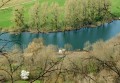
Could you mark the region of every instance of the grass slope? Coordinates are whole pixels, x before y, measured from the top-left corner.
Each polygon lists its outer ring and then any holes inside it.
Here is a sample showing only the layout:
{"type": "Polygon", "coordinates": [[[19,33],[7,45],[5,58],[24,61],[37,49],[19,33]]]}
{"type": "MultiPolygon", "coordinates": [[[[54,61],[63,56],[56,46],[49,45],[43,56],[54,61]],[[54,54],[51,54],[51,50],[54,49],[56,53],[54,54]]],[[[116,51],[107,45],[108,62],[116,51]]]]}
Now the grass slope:
{"type": "Polygon", "coordinates": [[[0,27],[4,27],[4,28],[12,26],[14,24],[12,22],[13,10],[16,6],[22,5],[25,9],[26,13],[25,11],[25,16],[28,17],[28,16],[27,12],[29,7],[33,4],[33,2],[29,2],[24,4],[22,2],[16,5],[14,4],[15,5],[12,4],[7,7],[8,6],[6,6],[1,9],[0,10],[0,27]],[[13,6],[12,7],[12,5],[13,5],[13,6]]]}
{"type": "MultiPolygon", "coordinates": [[[[30,1],[29,2],[22,5],[25,7],[25,12],[26,10],[25,14],[25,18],[26,20],[29,16],[29,14],[27,13],[29,10],[29,9],[34,2],[36,0],[33,0],[33,2],[31,2],[32,0],[31,1],[29,0],[20,0],[20,1],[16,0],[12,0],[9,4],[8,2],[8,6],[7,4],[5,7],[9,6],[11,8],[1,9],[0,10],[0,27],[4,27],[5,28],[9,27],[13,25],[12,20],[12,11],[14,7],[15,6],[11,7],[11,6],[16,4],[17,2],[18,1],[18,4],[16,5],[23,3],[27,1],[30,1]]],[[[112,13],[118,16],[120,16],[120,0],[111,0],[112,4],[110,5],[112,5],[111,10],[112,13]]],[[[64,6],[65,0],[38,0],[41,2],[39,3],[48,2],[50,5],[50,3],[55,2],[59,3],[61,6],[64,6]]],[[[28,21],[27,19],[26,22],[28,21]]]]}
{"type": "Polygon", "coordinates": [[[111,4],[112,2],[111,6],[112,4],[111,11],[112,13],[118,16],[120,16],[120,0],[111,0],[111,4]]]}

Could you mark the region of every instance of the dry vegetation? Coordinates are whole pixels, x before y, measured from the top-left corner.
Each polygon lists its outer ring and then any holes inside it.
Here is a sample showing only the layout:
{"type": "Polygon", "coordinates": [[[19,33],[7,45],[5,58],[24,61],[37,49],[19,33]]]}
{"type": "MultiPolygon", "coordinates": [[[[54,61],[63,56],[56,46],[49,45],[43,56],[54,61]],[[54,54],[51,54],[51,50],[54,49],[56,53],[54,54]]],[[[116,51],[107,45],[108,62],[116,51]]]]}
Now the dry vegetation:
{"type": "MultiPolygon", "coordinates": [[[[12,83],[17,80],[21,80],[20,75],[21,70],[26,70],[30,72],[29,80],[27,80],[31,83],[32,83],[36,80],[40,80],[41,82],[42,83],[119,83],[120,81],[120,36],[117,36],[117,37],[110,40],[106,42],[104,42],[101,40],[97,42],[92,45],[88,42],[85,46],[84,50],[82,51],[67,51],[63,54],[59,54],[58,51],[58,47],[56,46],[51,45],[49,46],[44,46],[43,40],[41,39],[34,39],[34,40],[23,52],[16,48],[16,49],[11,52],[6,54],[2,54],[0,57],[0,81],[3,83],[6,81],[8,81],[12,83]]],[[[71,46],[69,45],[65,45],[67,46],[71,48],[71,46]]]]}

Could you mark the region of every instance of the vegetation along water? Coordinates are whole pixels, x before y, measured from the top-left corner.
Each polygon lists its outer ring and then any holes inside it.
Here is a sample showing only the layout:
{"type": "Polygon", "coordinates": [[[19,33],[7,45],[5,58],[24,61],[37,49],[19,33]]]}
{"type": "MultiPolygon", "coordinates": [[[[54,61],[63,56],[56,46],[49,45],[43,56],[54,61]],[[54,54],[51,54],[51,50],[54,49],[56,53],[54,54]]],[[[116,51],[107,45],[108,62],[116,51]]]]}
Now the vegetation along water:
{"type": "Polygon", "coordinates": [[[0,0],[0,83],[120,83],[120,0],[0,0]]]}
{"type": "MultiPolygon", "coordinates": [[[[0,25],[1,31],[16,31],[20,32],[22,31],[41,32],[47,32],[60,31],[64,31],[69,30],[78,29],[82,27],[95,27],[107,22],[109,22],[116,18],[118,18],[120,14],[119,9],[119,0],[115,0],[117,1],[115,3],[114,0],[92,0],[59,0],[48,0],[50,1],[36,0],[38,1],[34,1],[26,3],[22,5],[22,4],[15,6],[9,6],[14,4],[9,3],[8,8],[2,9],[0,11],[1,16],[0,25]]],[[[22,1],[18,3],[22,3],[24,1],[22,1]]],[[[5,6],[6,8],[6,5],[5,6]]]]}
{"type": "MultiPolygon", "coordinates": [[[[85,43],[89,41],[89,43],[94,43],[99,40],[104,40],[104,41],[108,40],[112,38],[120,33],[120,21],[118,20],[116,20],[111,23],[107,23],[102,26],[101,26],[94,28],[84,28],[77,30],[61,32],[46,33],[35,33],[23,32],[19,34],[14,34],[6,33],[0,36],[1,39],[5,40],[14,41],[9,43],[8,43],[5,48],[9,49],[10,50],[14,45],[18,45],[19,46],[23,49],[27,48],[28,44],[30,44],[34,38],[43,38],[44,42],[44,43],[46,46],[51,45],[55,45],[59,47],[59,48],[63,48],[67,45],[71,45],[71,50],[83,49],[85,45],[85,43]]],[[[9,41],[0,41],[0,45],[2,46],[8,42],[9,41]]]]}

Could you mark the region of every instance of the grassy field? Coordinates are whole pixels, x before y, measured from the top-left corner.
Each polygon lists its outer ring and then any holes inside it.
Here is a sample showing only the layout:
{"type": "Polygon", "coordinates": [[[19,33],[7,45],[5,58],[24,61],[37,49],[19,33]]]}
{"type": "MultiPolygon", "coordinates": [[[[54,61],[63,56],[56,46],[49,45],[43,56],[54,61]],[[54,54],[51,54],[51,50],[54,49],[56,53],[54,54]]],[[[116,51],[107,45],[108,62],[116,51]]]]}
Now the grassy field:
{"type": "MultiPolygon", "coordinates": [[[[25,18],[26,20],[29,16],[28,12],[29,10],[29,9],[34,2],[36,0],[30,0],[32,1],[28,0],[19,0],[21,1],[15,0],[13,0],[10,2],[1,9],[0,10],[0,27],[8,28],[9,27],[13,25],[12,20],[12,11],[14,8],[16,6],[20,4],[22,4],[24,7],[26,12],[25,13],[25,18]]],[[[114,0],[116,1],[112,0],[111,0],[112,4],[111,11],[112,13],[118,16],[120,16],[120,3],[119,5],[120,1],[120,0],[114,0]]],[[[48,2],[50,5],[50,3],[55,2],[59,3],[61,6],[64,6],[65,0],[38,0],[41,2],[39,3],[48,2]]],[[[28,22],[28,20],[25,21],[28,22]]]]}
{"type": "Polygon", "coordinates": [[[120,0],[111,0],[111,4],[112,2],[111,6],[112,4],[111,11],[112,13],[120,17],[120,0]]]}

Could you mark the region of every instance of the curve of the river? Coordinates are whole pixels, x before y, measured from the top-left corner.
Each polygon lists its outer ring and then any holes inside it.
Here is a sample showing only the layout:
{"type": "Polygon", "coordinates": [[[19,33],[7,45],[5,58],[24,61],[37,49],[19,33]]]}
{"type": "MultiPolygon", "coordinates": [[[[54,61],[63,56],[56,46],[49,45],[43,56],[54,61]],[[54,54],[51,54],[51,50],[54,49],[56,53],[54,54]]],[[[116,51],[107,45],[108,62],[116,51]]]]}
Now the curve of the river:
{"type": "MultiPolygon", "coordinates": [[[[5,40],[13,41],[14,42],[10,42],[5,46],[5,49],[11,49],[14,45],[18,43],[18,42],[21,43],[21,48],[26,48],[31,41],[35,38],[43,38],[44,40],[45,45],[49,45],[51,44],[56,45],[60,48],[63,48],[65,44],[71,44],[73,48],[73,50],[80,49],[82,49],[83,48],[85,43],[88,41],[91,43],[93,43],[101,39],[105,41],[110,39],[120,33],[120,20],[115,20],[117,21],[112,21],[114,22],[107,24],[109,23],[107,23],[102,26],[101,26],[94,28],[82,28],[78,30],[68,31],[63,32],[47,33],[49,34],[39,33],[40,34],[36,33],[36,34],[34,33],[24,32],[17,35],[13,34],[11,34],[7,33],[0,36],[0,39],[5,40]]],[[[7,42],[9,41],[0,41],[0,47],[1,47],[7,43],[5,42],[7,42]]]]}

